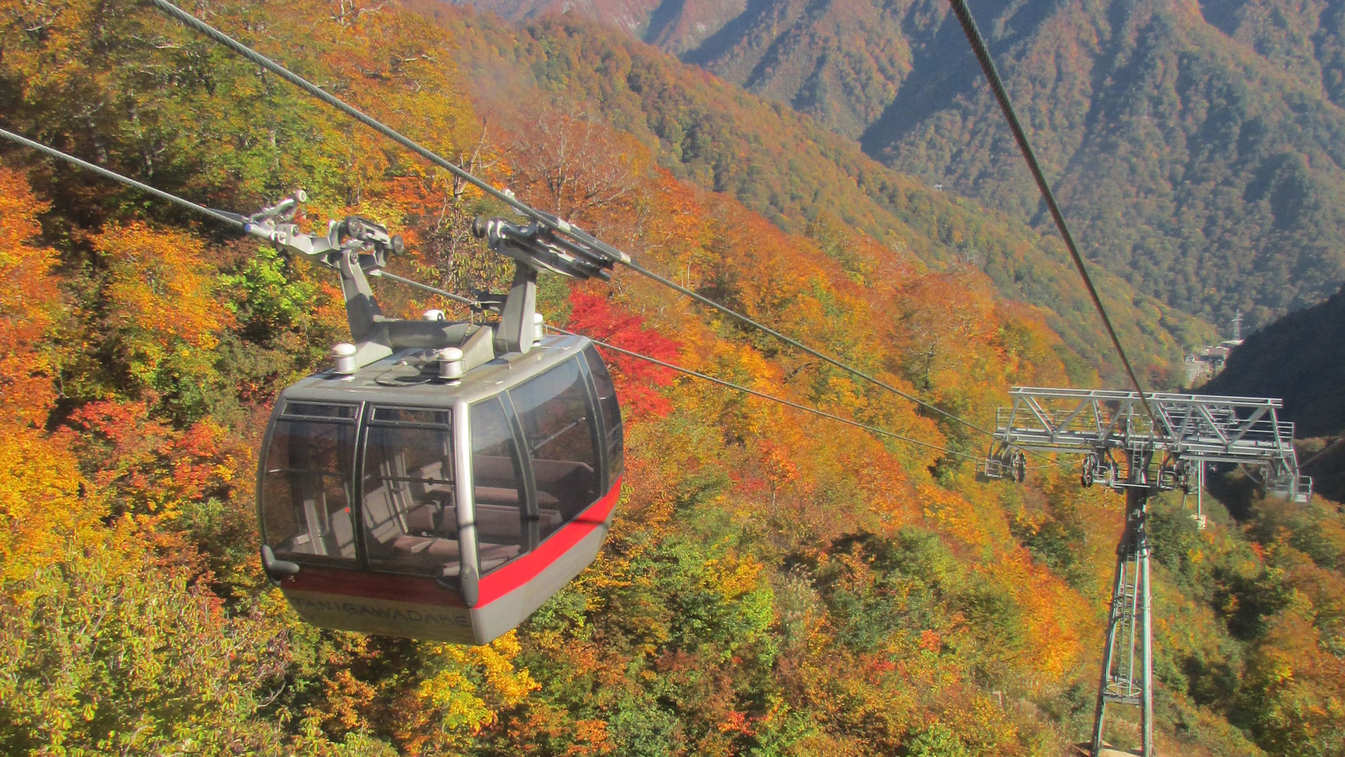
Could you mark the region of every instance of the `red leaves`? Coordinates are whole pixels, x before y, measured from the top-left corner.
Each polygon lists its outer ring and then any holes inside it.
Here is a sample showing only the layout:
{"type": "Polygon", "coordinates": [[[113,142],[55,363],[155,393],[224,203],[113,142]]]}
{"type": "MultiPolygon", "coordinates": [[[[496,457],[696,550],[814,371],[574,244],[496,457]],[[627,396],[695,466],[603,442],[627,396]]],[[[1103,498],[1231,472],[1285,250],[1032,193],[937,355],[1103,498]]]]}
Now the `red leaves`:
{"type": "Polygon", "coordinates": [[[175,513],[180,503],[222,493],[233,483],[242,457],[239,440],[229,439],[224,428],[207,419],[180,431],[150,416],[151,401],[123,402],[109,400],[90,403],[76,410],[70,417],[70,425],[81,432],[78,447],[80,455],[94,482],[113,493],[115,504],[124,510],[175,513]]]}
{"type": "MultiPolygon", "coordinates": [[[[610,299],[575,289],[570,296],[572,307],[569,323],[571,328],[592,338],[624,349],[667,362],[675,360],[681,348],[679,343],[643,326],[643,318],[620,311],[610,299]]],[[[602,350],[617,391],[626,421],[642,420],[648,417],[664,417],[672,410],[671,401],[658,390],[673,384],[676,372],[652,363],[609,350],[602,350]]]]}

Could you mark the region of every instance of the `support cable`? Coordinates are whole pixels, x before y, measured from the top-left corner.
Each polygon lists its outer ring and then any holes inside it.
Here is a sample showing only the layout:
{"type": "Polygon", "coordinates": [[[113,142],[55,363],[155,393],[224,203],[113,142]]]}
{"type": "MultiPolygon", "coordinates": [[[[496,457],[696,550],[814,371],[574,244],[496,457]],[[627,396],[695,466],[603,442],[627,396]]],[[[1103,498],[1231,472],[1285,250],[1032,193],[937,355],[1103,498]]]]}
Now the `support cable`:
{"type": "Polygon", "coordinates": [[[849,373],[853,376],[870,382],[927,410],[992,438],[994,434],[991,430],[951,413],[860,370],[835,359],[749,317],[682,286],[634,262],[630,256],[603,242],[562,219],[537,210],[517,199],[512,192],[499,190],[461,167],[436,154],[377,120],[323,90],[277,63],[166,0],[150,0],[154,5],[173,17],[303,90],[311,95],[399,144],[435,165],[446,170],[535,221],[578,239],[585,245],[611,256],[637,273],[687,296],[849,373]]]}
{"type": "Polygon", "coordinates": [[[988,50],[988,46],[979,31],[964,0],[949,0],[952,8],[960,23],[985,76],[1007,121],[1014,138],[1027,163],[1042,196],[1116,351],[1151,420],[1157,426],[1159,421],[1113,326],[1056,200],[1018,118],[988,50]]]}
{"type": "Polygon", "coordinates": [[[880,427],[867,424],[760,391],[630,350],[550,324],[545,324],[546,329],[573,336],[582,336],[602,348],[647,362],[679,373],[817,416],[841,423],[902,442],[927,448],[951,456],[980,461],[980,456],[972,455],[899,434],[880,427]]]}
{"type": "MultiPolygon", "coordinates": [[[[249,225],[247,219],[240,215],[207,207],[141,182],[30,139],[0,127],[0,136],[55,158],[92,172],[107,179],[145,192],[157,198],[216,220],[244,233],[248,233],[249,225]]],[[[483,304],[478,300],[466,297],[401,276],[382,269],[376,269],[369,272],[370,276],[384,278],[431,292],[479,310],[483,304]]]]}
{"type": "Polygon", "coordinates": [[[210,217],[223,223],[242,229],[246,222],[240,217],[203,206],[99,166],[29,139],[0,127],[0,135],[17,143],[85,169],[111,180],[140,190],[174,204],[210,217]]]}
{"type": "Polygon", "coordinates": [[[159,9],[193,29],[205,35],[350,117],[373,129],[434,164],[446,170],[524,215],[540,220],[547,217],[519,200],[510,192],[498,189],[467,171],[418,144],[385,124],[371,117],[274,61],[166,0],[149,0],[159,9]]]}
{"type": "Polygon", "coordinates": [[[439,295],[476,310],[481,309],[483,303],[479,300],[467,297],[436,287],[391,273],[383,269],[379,269],[370,272],[371,276],[387,279],[439,295]]]}
{"type": "Polygon", "coordinates": [[[919,398],[901,390],[863,371],[843,363],[749,317],[720,304],[643,267],[633,261],[625,264],[637,272],[686,296],[733,317],[787,344],[880,387],[921,407],[983,434],[993,437],[993,432],[979,425],[955,415],[919,398]]]}

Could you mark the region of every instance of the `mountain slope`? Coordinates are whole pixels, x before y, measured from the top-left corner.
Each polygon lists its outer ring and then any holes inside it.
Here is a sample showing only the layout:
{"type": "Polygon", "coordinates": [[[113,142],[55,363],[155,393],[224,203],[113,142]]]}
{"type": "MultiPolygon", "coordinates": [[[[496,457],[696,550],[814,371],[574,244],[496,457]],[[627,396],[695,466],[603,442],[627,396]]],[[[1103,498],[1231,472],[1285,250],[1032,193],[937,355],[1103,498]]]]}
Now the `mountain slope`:
{"type": "Polygon", "coordinates": [[[1339,434],[1345,430],[1345,292],[1344,288],[1325,302],[1289,315],[1252,334],[1231,353],[1223,371],[1200,390],[1205,393],[1279,397],[1285,401],[1281,417],[1296,422],[1296,435],[1319,436],[1339,434]]]}
{"type": "MultiPolygon", "coordinates": [[[[1053,465],[1034,466],[1023,487],[979,480],[966,433],[714,315],[627,271],[608,284],[544,278],[538,300],[549,321],[902,434],[883,438],[609,354],[627,428],[623,496],[600,558],[513,633],[473,648],[319,629],[300,623],[260,568],[254,489],[264,422],[280,388],[324,364],[326,347],[349,337],[331,272],[20,148],[0,148],[0,269],[15,286],[0,292],[0,380],[12,411],[0,417],[0,651],[0,753],[589,754],[1060,754],[1089,726],[1119,514],[1115,495],[1053,465]]],[[[666,141],[642,142],[658,124],[681,124],[672,108],[643,109],[635,90],[595,87],[610,72],[646,72],[640,92],[665,91],[697,118],[718,98],[731,110],[681,170],[713,177],[714,157],[769,134],[740,127],[790,125],[717,83],[698,88],[622,59],[622,47],[575,43],[544,28],[498,33],[466,17],[437,28],[395,3],[236,0],[212,6],[212,21],[426,143],[539,206],[561,209],[648,263],[906,388],[934,393],[959,413],[984,412],[1009,383],[1065,380],[1038,309],[998,299],[983,275],[962,265],[932,271],[911,252],[969,256],[983,245],[1029,259],[1033,244],[997,236],[1002,221],[975,206],[890,185],[910,223],[881,245],[827,208],[851,200],[839,171],[794,180],[840,195],[768,197],[779,219],[807,227],[791,235],[730,197],[672,177],[666,141]],[[632,131],[549,107],[559,93],[610,105],[632,131]],[[470,80],[481,53],[522,65],[512,79],[470,80]],[[462,97],[468,89],[493,91],[515,114],[462,97]]],[[[302,186],[309,196],[302,227],[357,213],[405,235],[391,269],[464,293],[510,281],[466,231],[473,217],[504,211],[143,4],[24,4],[0,31],[0,122],[186,197],[246,213],[302,186]]],[[[1201,532],[1175,502],[1153,502],[1158,752],[1185,755],[1342,753],[1345,526],[1337,512],[1270,511],[1245,530],[1207,499],[1210,526],[1201,532]]],[[[468,311],[383,279],[373,285],[387,312],[468,311]]],[[[361,511],[359,479],[324,491],[361,511]]],[[[1116,717],[1107,739],[1134,741],[1130,724],[1116,717]]],[[[726,162],[722,177],[739,191],[751,186],[726,162]]],[[[364,458],[362,438],[347,446],[346,467],[364,458]]],[[[786,166],[795,153],[763,154],[786,166]]]]}
{"type": "MultiPolygon", "coordinates": [[[[1085,0],[1067,3],[972,3],[975,15],[1087,256],[1172,305],[1222,322],[1240,308],[1254,325],[1327,297],[1345,277],[1345,254],[1335,242],[1345,225],[1344,112],[1339,104],[1345,87],[1342,10],[1324,3],[1275,0],[1162,3],[1125,0],[1085,0]]],[[[629,17],[623,28],[752,91],[812,115],[839,133],[858,139],[869,156],[1007,212],[1045,224],[1038,198],[959,28],[941,0],[907,0],[880,4],[848,0],[726,3],[710,14],[707,2],[623,3],[629,17]]],[[[473,4],[523,17],[559,10],[555,2],[473,0],[473,4]]],[[[567,12],[611,18],[595,3],[564,3],[567,12]]]]}
{"type": "MultiPolygon", "coordinates": [[[[572,14],[532,23],[520,32],[487,16],[460,17],[443,12],[443,24],[459,25],[454,33],[463,46],[462,65],[470,70],[479,96],[498,114],[527,103],[531,119],[542,106],[526,88],[536,86],[552,94],[552,108],[593,114],[655,146],[661,166],[713,190],[732,194],[785,229],[823,239],[857,228],[901,256],[912,255],[934,269],[978,268],[993,280],[1004,295],[1047,308],[1049,324],[1083,360],[1068,358],[1079,381],[1091,370],[1118,377],[1120,370],[1079,280],[1054,232],[1044,235],[1008,217],[894,171],[864,156],[854,142],[829,132],[813,121],[683,66],[647,47],[572,14]]],[[[1153,372],[1152,380],[1163,386],[1184,345],[1198,343],[1210,327],[1161,304],[1116,276],[1094,267],[1104,298],[1131,352],[1153,372]]],[[[843,246],[822,245],[833,254],[846,255],[843,246]]],[[[423,4],[428,14],[443,6],[423,4]]]]}

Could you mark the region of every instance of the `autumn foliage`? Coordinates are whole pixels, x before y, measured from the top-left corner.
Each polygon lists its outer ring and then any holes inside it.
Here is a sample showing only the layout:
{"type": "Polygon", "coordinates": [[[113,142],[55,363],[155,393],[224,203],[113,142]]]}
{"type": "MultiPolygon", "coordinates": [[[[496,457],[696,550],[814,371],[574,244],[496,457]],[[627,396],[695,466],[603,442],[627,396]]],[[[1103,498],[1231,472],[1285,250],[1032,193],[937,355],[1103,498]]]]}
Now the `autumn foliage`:
{"type": "MultiPolygon", "coordinates": [[[[550,322],[612,345],[901,435],[885,437],[720,387],[615,350],[605,350],[627,421],[625,493],[600,558],[518,629],[480,648],[318,630],[297,620],[258,566],[253,491],[260,431],[275,393],[319,365],[327,346],[344,337],[344,314],[330,272],[19,150],[0,151],[0,382],[10,407],[0,424],[0,752],[476,754],[1054,754],[1078,736],[1093,694],[1118,508],[1104,493],[1078,491],[1069,472],[1042,466],[1021,489],[977,481],[974,461],[985,441],[972,430],[621,269],[610,284],[543,280],[540,298],[550,322]]],[[[788,231],[734,199],[677,177],[642,130],[575,108],[484,93],[457,68],[462,48],[532,49],[465,11],[437,4],[420,16],[395,3],[229,1],[204,8],[216,22],[425,142],[579,222],[680,284],[765,322],[898,388],[983,424],[1009,384],[1065,381],[1067,353],[1042,309],[1001,299],[983,272],[917,256],[938,243],[908,227],[878,241],[815,199],[806,230],[788,231]]],[[[0,82],[6,125],[200,201],[248,212],[302,185],[312,197],[302,221],[314,228],[349,212],[371,216],[405,234],[409,249],[390,268],[460,291],[503,285],[507,271],[464,233],[469,218],[501,209],[141,6],[76,1],[56,6],[5,1],[0,82]]],[[[1179,620],[1159,629],[1161,700],[1216,753],[1340,745],[1342,527],[1337,512],[1288,513],[1262,503],[1244,532],[1229,518],[1199,532],[1174,504],[1156,514],[1157,593],[1179,620]]],[[[444,304],[376,283],[389,313],[444,304]]],[[[564,36],[539,40],[557,55],[602,55],[564,36]]],[[[1166,727],[1162,734],[1177,752],[1195,740],[1166,727]]]]}

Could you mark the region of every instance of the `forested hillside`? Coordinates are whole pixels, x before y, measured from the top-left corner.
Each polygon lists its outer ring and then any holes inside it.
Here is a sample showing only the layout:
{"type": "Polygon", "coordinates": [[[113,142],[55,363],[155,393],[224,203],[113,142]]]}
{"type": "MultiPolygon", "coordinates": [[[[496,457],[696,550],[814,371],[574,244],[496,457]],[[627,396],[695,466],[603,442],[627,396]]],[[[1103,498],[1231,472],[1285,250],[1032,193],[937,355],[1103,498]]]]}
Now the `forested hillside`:
{"type": "MultiPolygon", "coordinates": [[[[1345,257],[1338,240],[1345,225],[1342,110],[1345,10],[1324,0],[1213,0],[1179,3],[1084,0],[1075,3],[975,2],[970,5],[1088,257],[1171,305],[1222,323],[1240,308],[1254,327],[1331,295],[1345,277],[1345,257]]],[[[866,153],[892,167],[1044,227],[1049,222],[963,36],[943,0],[701,3],[606,2],[564,3],[570,13],[590,12],[752,91],[805,113],[862,145],[866,153]]],[[[475,0],[473,4],[520,17],[559,10],[558,2],[475,0]]]]}
{"type": "MultiPolygon", "coordinates": [[[[328,347],[349,337],[334,274],[159,201],[0,141],[0,383],[10,404],[0,430],[0,753],[516,754],[1057,754],[1088,731],[1120,508],[1112,492],[1079,489],[1075,471],[1035,460],[1025,486],[976,479],[985,438],[629,275],[581,286],[546,278],[540,300],[549,321],[925,443],[881,437],[608,354],[627,423],[625,484],[615,523],[598,561],[515,631],[484,647],[463,647],[316,629],[300,623],[259,567],[254,491],[261,427],[280,388],[323,365],[328,347]]],[[[780,151],[763,190],[791,198],[771,215],[684,178],[714,163],[667,160],[666,142],[647,126],[671,112],[596,86],[593,65],[542,65],[578,53],[579,26],[512,30],[452,8],[432,22],[396,3],[228,0],[192,10],[427,146],[545,209],[556,209],[653,268],[958,415],[983,423],[1010,384],[1059,384],[1106,369],[1053,331],[1045,309],[1005,298],[988,269],[952,264],[958,236],[1031,262],[1032,237],[973,205],[909,191],[901,222],[882,232],[843,219],[835,197],[857,204],[864,193],[793,195],[784,166],[808,141],[780,151]],[[479,81],[486,51],[517,50],[519,69],[479,81]],[[601,106],[558,110],[557,91],[601,106]]],[[[471,217],[502,212],[475,192],[139,2],[75,0],[59,5],[0,0],[0,125],[211,207],[249,213],[302,186],[311,198],[300,221],[313,230],[353,213],[387,224],[407,241],[389,269],[457,292],[505,284],[505,270],[465,233],[471,217]]],[[[1293,506],[1249,496],[1234,519],[1207,497],[1212,525],[1201,532],[1176,499],[1154,504],[1158,746],[1164,754],[1338,754],[1345,746],[1345,523],[1334,505],[1293,506]]],[[[705,128],[704,156],[717,152],[739,95],[708,79],[688,93],[681,128],[705,128]]],[[[390,313],[456,306],[382,281],[376,291],[390,313]]],[[[1112,718],[1109,739],[1134,742],[1133,719],[1112,718]]],[[[616,46],[593,44],[612,64],[643,71],[616,46]]],[[[1136,321],[1162,325],[1160,310],[1136,321]]]]}
{"type": "MultiPolygon", "coordinates": [[[[1075,355],[1063,354],[1076,382],[1100,365],[1105,376],[1121,380],[1119,366],[1108,358],[1108,340],[1054,230],[1044,233],[889,169],[863,155],[856,145],[785,109],[708,78],[594,22],[575,17],[544,20],[519,30],[489,17],[452,13],[439,3],[421,3],[422,8],[459,32],[471,86],[490,107],[494,118],[514,111],[520,101],[536,108],[539,88],[549,104],[566,115],[602,117],[650,146],[662,167],[703,187],[730,194],[785,229],[810,236],[829,255],[843,261],[852,254],[844,244],[853,226],[905,257],[936,270],[978,269],[991,279],[1004,296],[1043,306],[1048,322],[1075,355]]],[[[1205,343],[1212,332],[1208,325],[1133,288],[1125,279],[1095,268],[1107,305],[1119,313],[1118,326],[1152,384],[1176,386],[1170,373],[1187,345],[1205,343]]],[[[524,108],[523,121],[536,118],[524,108]]]]}
{"type": "Polygon", "coordinates": [[[1252,334],[1231,353],[1223,371],[1198,391],[1231,395],[1280,397],[1284,402],[1281,417],[1296,422],[1295,437],[1317,437],[1300,446],[1299,457],[1305,464],[1305,472],[1313,477],[1316,491],[1337,501],[1345,497],[1345,451],[1340,444],[1345,425],[1345,336],[1345,289],[1321,304],[1289,315],[1252,334]]]}
{"type": "Polygon", "coordinates": [[[1344,290],[1319,305],[1290,315],[1250,335],[1230,355],[1223,372],[1202,388],[1202,392],[1247,396],[1272,396],[1284,399],[1283,417],[1296,423],[1301,436],[1320,436],[1338,434],[1345,430],[1345,323],[1345,294],[1344,290]]]}

